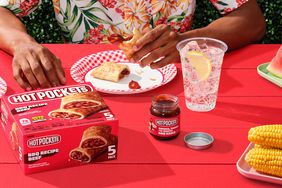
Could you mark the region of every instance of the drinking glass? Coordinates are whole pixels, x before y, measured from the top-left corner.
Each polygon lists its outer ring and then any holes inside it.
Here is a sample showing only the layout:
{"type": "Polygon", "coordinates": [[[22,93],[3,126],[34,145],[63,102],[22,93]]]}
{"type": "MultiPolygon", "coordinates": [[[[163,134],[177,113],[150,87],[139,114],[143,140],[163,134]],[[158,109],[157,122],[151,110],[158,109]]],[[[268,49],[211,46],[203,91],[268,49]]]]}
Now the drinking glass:
{"type": "Polygon", "coordinates": [[[196,38],[190,38],[182,41],[177,44],[177,50],[179,51],[181,60],[183,75],[183,80],[185,96],[185,100],[187,108],[193,111],[197,111],[201,112],[205,111],[209,111],[215,108],[216,103],[219,84],[221,69],[222,64],[224,55],[227,50],[227,45],[223,42],[219,40],[210,38],[202,37],[196,38]]]}

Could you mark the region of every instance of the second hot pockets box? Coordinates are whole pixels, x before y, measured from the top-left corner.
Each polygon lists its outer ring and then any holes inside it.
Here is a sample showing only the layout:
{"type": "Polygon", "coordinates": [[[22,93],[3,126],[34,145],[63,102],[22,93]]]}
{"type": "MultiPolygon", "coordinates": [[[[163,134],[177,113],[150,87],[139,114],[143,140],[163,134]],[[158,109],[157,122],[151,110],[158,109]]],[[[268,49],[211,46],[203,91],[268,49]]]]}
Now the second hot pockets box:
{"type": "Polygon", "coordinates": [[[27,174],[90,163],[111,160],[117,158],[118,141],[118,120],[105,103],[103,99],[91,85],[87,84],[79,84],[26,92],[3,97],[1,104],[2,113],[1,114],[1,124],[5,134],[25,174],[27,174]]]}

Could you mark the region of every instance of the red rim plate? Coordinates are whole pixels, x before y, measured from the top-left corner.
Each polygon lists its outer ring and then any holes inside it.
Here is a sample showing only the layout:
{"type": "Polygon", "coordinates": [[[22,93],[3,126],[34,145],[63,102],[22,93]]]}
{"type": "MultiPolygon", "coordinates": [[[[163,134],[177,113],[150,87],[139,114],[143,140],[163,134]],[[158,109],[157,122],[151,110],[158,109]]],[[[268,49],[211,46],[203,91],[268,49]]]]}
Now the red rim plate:
{"type": "MultiPolygon", "coordinates": [[[[85,78],[88,72],[102,64],[104,62],[109,61],[118,63],[121,62],[126,63],[130,63],[126,58],[124,54],[121,50],[112,50],[110,51],[104,51],[86,56],[77,61],[71,68],[70,73],[73,79],[78,83],[85,83],[85,78]]],[[[105,93],[118,94],[129,94],[140,93],[152,90],[170,82],[176,75],[177,73],[177,69],[175,65],[171,64],[159,69],[156,70],[161,73],[162,77],[163,77],[161,82],[149,87],[139,89],[135,90],[131,89],[120,89],[102,88],[96,87],[97,90],[105,93]]]]}

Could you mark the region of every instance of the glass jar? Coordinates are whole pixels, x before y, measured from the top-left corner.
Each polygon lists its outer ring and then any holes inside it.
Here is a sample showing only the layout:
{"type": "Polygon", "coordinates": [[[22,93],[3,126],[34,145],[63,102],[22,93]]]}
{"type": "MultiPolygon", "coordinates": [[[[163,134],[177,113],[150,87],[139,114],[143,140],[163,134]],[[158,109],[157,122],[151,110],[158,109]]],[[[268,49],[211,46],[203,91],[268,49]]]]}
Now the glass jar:
{"type": "Polygon", "coordinates": [[[160,94],[160,95],[153,97],[151,106],[150,111],[149,132],[151,135],[158,139],[172,139],[178,136],[180,132],[180,108],[178,102],[178,97],[172,95],[166,94],[160,94]]]}

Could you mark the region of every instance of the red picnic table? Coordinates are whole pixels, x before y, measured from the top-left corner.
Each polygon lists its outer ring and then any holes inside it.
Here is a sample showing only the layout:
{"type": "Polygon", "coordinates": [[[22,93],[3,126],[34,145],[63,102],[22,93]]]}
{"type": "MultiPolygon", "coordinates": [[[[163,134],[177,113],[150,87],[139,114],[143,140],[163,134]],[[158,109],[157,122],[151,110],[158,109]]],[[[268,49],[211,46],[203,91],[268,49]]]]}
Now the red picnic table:
{"type": "MultiPolygon", "coordinates": [[[[102,94],[107,103],[120,120],[118,159],[110,161],[34,174],[30,175],[24,175],[5,139],[2,129],[0,133],[0,187],[64,187],[68,188],[77,187],[188,187],[280,187],[277,185],[248,179],[239,174],[236,167],[236,162],[249,144],[247,137],[248,130],[252,127],[264,124],[282,123],[282,89],[257,75],[257,66],[262,63],[269,62],[281,45],[258,45],[250,45],[239,50],[227,53],[224,59],[216,110],[202,113],[189,111],[185,105],[181,70],[179,63],[177,76],[169,83],[159,88],[142,94],[126,95],[118,95],[102,94]],[[176,139],[168,141],[160,141],[153,138],[148,132],[148,125],[149,109],[152,97],[161,93],[170,93],[179,97],[181,110],[181,133],[176,139]],[[211,134],[215,139],[213,146],[207,150],[197,151],[186,148],[183,141],[184,134],[195,131],[202,131],[211,134]]],[[[117,50],[117,45],[100,45],[48,44],[47,47],[62,60],[66,73],[68,85],[76,83],[70,75],[70,68],[78,60],[84,56],[106,50],[117,50]]],[[[13,79],[11,66],[12,57],[0,51],[0,75],[7,83],[8,87],[7,94],[11,94],[23,91],[13,79]]]]}

